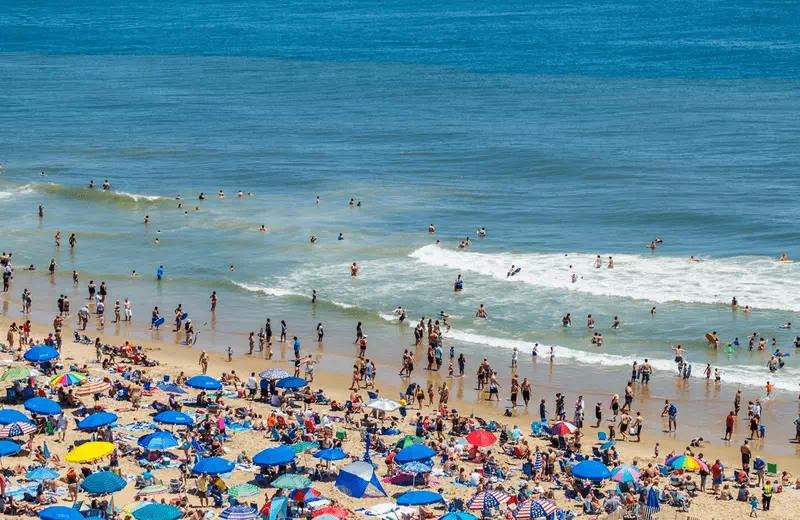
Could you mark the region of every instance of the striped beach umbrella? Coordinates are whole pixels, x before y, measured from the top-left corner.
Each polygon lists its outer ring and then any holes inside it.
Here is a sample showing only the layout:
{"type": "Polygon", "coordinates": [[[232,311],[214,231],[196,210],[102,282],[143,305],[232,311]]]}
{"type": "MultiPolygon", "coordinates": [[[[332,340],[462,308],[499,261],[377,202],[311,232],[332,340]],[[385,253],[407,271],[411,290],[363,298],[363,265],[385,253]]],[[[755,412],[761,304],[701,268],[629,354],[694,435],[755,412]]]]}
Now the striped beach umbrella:
{"type": "Polygon", "coordinates": [[[487,493],[495,497],[499,502],[501,504],[507,503],[511,498],[511,496],[505,492],[496,490],[492,490],[487,493]]]}
{"type": "Polygon", "coordinates": [[[169,491],[168,487],[162,484],[157,484],[155,485],[147,486],[139,490],[136,494],[140,496],[159,494],[165,493],[169,491]]]}
{"type": "Polygon", "coordinates": [[[273,487],[287,489],[301,489],[309,487],[311,485],[311,481],[306,477],[296,474],[284,474],[274,480],[271,484],[273,487]]]}
{"type": "Polygon", "coordinates": [[[696,471],[703,470],[708,471],[707,465],[699,459],[695,457],[684,455],[680,455],[667,460],[666,465],[674,469],[682,469],[688,471],[696,471]]]}
{"type": "Polygon", "coordinates": [[[637,467],[630,465],[622,465],[611,470],[611,480],[621,483],[628,482],[635,482],[641,478],[641,471],[637,467]]]}
{"type": "Polygon", "coordinates": [[[560,436],[564,436],[569,435],[575,432],[577,428],[574,424],[564,421],[558,421],[552,425],[551,430],[554,435],[560,436]]]}
{"type": "Polygon", "coordinates": [[[312,499],[321,497],[321,493],[317,490],[313,488],[310,487],[302,489],[298,489],[291,491],[288,495],[290,499],[296,502],[308,502],[312,499]]]}
{"type": "Polygon", "coordinates": [[[543,465],[543,458],[541,453],[538,448],[534,455],[534,459],[533,466],[536,473],[540,473],[542,471],[543,465]]]}
{"type": "Polygon", "coordinates": [[[514,518],[517,520],[525,520],[541,518],[545,518],[556,512],[557,508],[553,502],[543,499],[529,499],[517,508],[514,514],[514,518]]]}
{"type": "Polygon", "coordinates": [[[467,503],[468,510],[482,510],[499,507],[500,501],[494,496],[488,492],[481,492],[474,495],[467,503]]]}
{"type": "Polygon", "coordinates": [[[37,428],[29,422],[15,422],[0,428],[0,438],[7,438],[26,435],[37,432],[37,428]]]}
{"type": "Polygon", "coordinates": [[[30,377],[37,377],[43,375],[43,373],[33,368],[25,367],[13,367],[15,368],[10,368],[0,376],[0,381],[12,381],[26,379],[30,377]]]}
{"type": "Polygon", "coordinates": [[[89,395],[93,395],[102,393],[107,391],[111,389],[111,385],[104,381],[96,381],[92,382],[85,382],[78,387],[75,393],[80,396],[89,395]]]}
{"type": "Polygon", "coordinates": [[[49,386],[69,386],[79,384],[88,378],[83,374],[72,372],[68,372],[61,374],[57,375],[49,380],[49,386]]]}
{"type": "Polygon", "coordinates": [[[227,508],[220,513],[218,518],[222,520],[251,520],[260,516],[260,513],[254,508],[243,505],[235,505],[227,508]]]}
{"type": "Polygon", "coordinates": [[[228,493],[229,497],[237,498],[246,498],[255,496],[260,495],[260,490],[257,486],[246,483],[235,485],[228,489],[228,493]]]}

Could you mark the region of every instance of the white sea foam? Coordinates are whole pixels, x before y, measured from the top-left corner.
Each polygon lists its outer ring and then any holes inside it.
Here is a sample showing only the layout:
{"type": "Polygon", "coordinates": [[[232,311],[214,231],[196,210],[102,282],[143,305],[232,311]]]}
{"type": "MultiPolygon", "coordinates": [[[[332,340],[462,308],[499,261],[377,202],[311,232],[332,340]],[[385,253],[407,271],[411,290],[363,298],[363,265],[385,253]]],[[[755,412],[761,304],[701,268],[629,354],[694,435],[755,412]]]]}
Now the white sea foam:
{"type": "Polygon", "coordinates": [[[268,287],[236,282],[231,282],[235,285],[250,292],[259,292],[269,296],[281,297],[294,296],[304,296],[301,294],[287,289],[272,287],[268,287]]]}
{"type": "Polygon", "coordinates": [[[491,277],[503,282],[529,284],[533,286],[574,291],[600,296],[623,297],[659,303],[674,302],[705,304],[726,304],[736,295],[741,305],[749,305],[754,308],[800,311],[800,299],[795,297],[800,291],[800,276],[796,275],[794,264],[783,264],[767,257],[742,257],[706,259],[701,262],[689,262],[684,258],[629,254],[613,255],[615,269],[606,269],[608,254],[601,254],[604,266],[596,270],[593,266],[595,255],[554,253],[513,255],[508,253],[488,254],[446,249],[435,245],[427,245],[409,255],[423,264],[491,277]],[[511,264],[522,268],[521,272],[511,278],[505,278],[511,264]],[[573,273],[579,277],[576,283],[570,282],[573,273]]]}
{"type": "Polygon", "coordinates": [[[162,200],[172,200],[165,197],[153,195],[148,195],[138,194],[125,192],[119,191],[121,192],[112,192],[121,197],[127,197],[131,199],[136,202],[152,202],[162,200]]]}
{"type": "Polygon", "coordinates": [[[30,194],[35,192],[34,188],[32,184],[25,184],[14,190],[0,191],[0,200],[13,198],[30,194]]]}

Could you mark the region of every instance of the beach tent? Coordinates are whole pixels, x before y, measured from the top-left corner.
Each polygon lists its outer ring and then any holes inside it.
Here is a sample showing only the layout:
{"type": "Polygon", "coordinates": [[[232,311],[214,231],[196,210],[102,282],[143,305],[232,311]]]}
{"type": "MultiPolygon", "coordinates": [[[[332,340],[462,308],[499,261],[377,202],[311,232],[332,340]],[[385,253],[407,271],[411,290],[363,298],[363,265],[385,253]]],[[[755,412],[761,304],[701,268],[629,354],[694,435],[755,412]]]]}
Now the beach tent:
{"type": "Polygon", "coordinates": [[[338,490],[346,495],[356,498],[368,497],[371,498],[388,496],[382,486],[378,477],[375,472],[374,468],[371,464],[361,461],[356,461],[341,469],[339,474],[335,482],[335,486],[338,490]]]}
{"type": "Polygon", "coordinates": [[[288,498],[289,497],[283,496],[279,497],[271,499],[270,509],[269,520],[278,520],[287,518],[288,498]]]}

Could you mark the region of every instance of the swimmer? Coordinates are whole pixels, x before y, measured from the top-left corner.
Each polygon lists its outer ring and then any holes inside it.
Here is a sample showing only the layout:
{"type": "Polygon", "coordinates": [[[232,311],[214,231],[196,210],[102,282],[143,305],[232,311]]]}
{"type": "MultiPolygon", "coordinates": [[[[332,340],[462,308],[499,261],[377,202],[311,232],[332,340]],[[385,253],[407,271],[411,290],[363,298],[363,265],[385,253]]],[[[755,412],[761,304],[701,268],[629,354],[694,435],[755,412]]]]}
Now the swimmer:
{"type": "Polygon", "coordinates": [[[748,313],[750,313],[752,309],[751,309],[747,304],[743,310],[743,312],[748,313]]]}
{"type": "Polygon", "coordinates": [[[106,191],[110,190],[110,184],[108,180],[106,179],[103,184],[103,190],[106,191]]]}
{"type": "Polygon", "coordinates": [[[262,224],[259,230],[261,232],[266,232],[266,229],[264,224],[262,224]]]}
{"type": "Polygon", "coordinates": [[[470,241],[469,237],[466,237],[465,242],[465,246],[468,247],[470,246],[470,241]]]}
{"type": "Polygon", "coordinates": [[[188,216],[188,211],[184,211],[184,216],[188,216]]]}
{"type": "MultiPolygon", "coordinates": [[[[40,175],[43,177],[46,177],[47,175],[43,170],[40,175]]],[[[0,166],[0,171],[4,170],[3,169],[1,163],[0,166]]]]}
{"type": "Polygon", "coordinates": [[[578,279],[577,275],[573,273],[571,276],[571,281],[572,283],[576,283],[578,279]]]}
{"type": "Polygon", "coordinates": [[[182,203],[178,203],[177,206],[178,209],[182,208],[182,203]]]}
{"type": "Polygon", "coordinates": [[[160,243],[159,239],[157,236],[154,240],[154,243],[157,245],[161,244],[160,243]]]}
{"type": "Polygon", "coordinates": [[[131,277],[137,277],[139,276],[137,272],[135,271],[137,270],[133,270],[131,274],[131,277]]]}
{"type": "Polygon", "coordinates": [[[597,255],[596,259],[593,265],[594,265],[595,268],[599,268],[602,267],[602,263],[600,255],[597,255]]]}
{"type": "Polygon", "coordinates": [[[230,265],[230,270],[231,272],[235,272],[235,268],[233,264],[230,265]]]}
{"type": "Polygon", "coordinates": [[[702,261],[698,258],[692,255],[686,260],[689,262],[699,262],[702,261]]]}
{"type": "Polygon", "coordinates": [[[44,207],[43,205],[39,205],[38,212],[40,218],[44,216],[44,207]]]}
{"type": "Polygon", "coordinates": [[[736,297],[735,296],[732,298],[731,305],[733,307],[737,307],[739,305],[736,297]]]}
{"type": "Polygon", "coordinates": [[[534,343],[533,347],[532,348],[532,355],[533,357],[537,357],[538,355],[538,343],[534,343]]]}
{"type": "Polygon", "coordinates": [[[432,222],[431,224],[429,224],[428,232],[432,234],[435,234],[435,228],[432,222]]]}
{"type": "Polygon", "coordinates": [[[562,318],[562,326],[565,327],[570,327],[571,325],[571,315],[572,314],[568,313],[562,318]]]}
{"type": "Polygon", "coordinates": [[[788,322],[784,325],[779,327],[779,328],[786,329],[791,329],[792,327],[792,326],[791,322],[788,322]]]}
{"type": "Polygon", "coordinates": [[[317,237],[313,235],[311,235],[310,238],[310,243],[315,244],[317,240],[317,237]]]}
{"type": "Polygon", "coordinates": [[[55,243],[56,246],[60,246],[60,242],[61,234],[59,230],[54,237],[55,243]]]}
{"type": "Polygon", "coordinates": [[[196,206],[195,209],[195,211],[199,211],[199,207],[196,206]]]}
{"type": "Polygon", "coordinates": [[[199,200],[205,200],[205,196],[203,192],[201,192],[199,196],[199,200]]]}
{"type": "Polygon", "coordinates": [[[355,204],[355,202],[353,198],[351,198],[349,202],[349,206],[353,207],[355,204]]]}
{"type": "Polygon", "coordinates": [[[466,247],[465,241],[464,243],[463,241],[459,244],[458,248],[461,249],[465,249],[466,247]]]}
{"type": "Polygon", "coordinates": [[[320,198],[318,195],[316,198],[316,205],[320,205],[320,198]]]}
{"type": "Polygon", "coordinates": [[[36,270],[35,266],[32,264],[30,264],[30,266],[23,269],[24,270],[28,271],[32,271],[36,270]]]}
{"type": "Polygon", "coordinates": [[[237,198],[242,199],[243,197],[243,193],[240,189],[237,194],[237,198]]]}
{"type": "Polygon", "coordinates": [[[656,243],[657,242],[653,241],[651,243],[646,245],[645,247],[650,248],[648,249],[655,250],[656,248],[656,243]]]}
{"type": "Polygon", "coordinates": [[[340,232],[338,236],[338,239],[339,241],[344,240],[343,233],[340,232]]]}
{"type": "Polygon", "coordinates": [[[460,273],[454,283],[454,291],[457,292],[463,290],[463,282],[461,274],[460,273]]]}
{"type": "Polygon", "coordinates": [[[613,322],[610,328],[614,330],[619,330],[620,328],[620,321],[618,318],[618,316],[614,316],[613,322]]]}
{"type": "Polygon", "coordinates": [[[783,253],[779,260],[781,262],[788,261],[788,258],[786,253],[783,253]]]}
{"type": "Polygon", "coordinates": [[[148,224],[150,221],[149,215],[145,215],[144,220],[144,224],[148,224]]]}
{"type": "Polygon", "coordinates": [[[589,314],[587,318],[587,327],[590,329],[594,329],[595,327],[595,321],[591,314],[589,314]]]}
{"type": "Polygon", "coordinates": [[[219,192],[219,198],[221,199],[225,198],[224,192],[221,189],[219,192]]]}
{"type": "Polygon", "coordinates": [[[651,308],[650,312],[651,316],[656,316],[657,311],[655,306],[651,308]]]}
{"type": "Polygon", "coordinates": [[[440,245],[440,240],[437,239],[435,243],[435,245],[440,245]]]}
{"type": "Polygon", "coordinates": [[[159,228],[157,231],[157,234],[160,234],[161,232],[161,231],[159,228]]]}
{"type": "Polygon", "coordinates": [[[176,197],[176,200],[181,200],[181,196],[179,193],[176,197]]]}
{"type": "Polygon", "coordinates": [[[486,236],[486,232],[484,227],[482,227],[477,230],[477,235],[480,237],[484,237],[486,236]]]}
{"type": "Polygon", "coordinates": [[[94,187],[94,181],[92,180],[90,180],[90,182],[88,186],[88,189],[93,189],[94,187]]]}
{"type": "Polygon", "coordinates": [[[361,201],[358,201],[356,205],[356,207],[361,207],[361,201]]]}
{"type": "Polygon", "coordinates": [[[249,197],[253,196],[253,193],[252,192],[248,192],[247,194],[249,197]]]}
{"type": "Polygon", "coordinates": [[[476,317],[481,318],[488,318],[488,314],[487,314],[483,304],[480,304],[479,308],[476,311],[476,317]]]}
{"type": "Polygon", "coordinates": [[[359,268],[356,262],[353,262],[350,268],[352,277],[357,277],[359,268]]]}
{"type": "Polygon", "coordinates": [[[613,269],[614,267],[614,262],[612,257],[610,255],[608,258],[608,269],[613,269]]]}

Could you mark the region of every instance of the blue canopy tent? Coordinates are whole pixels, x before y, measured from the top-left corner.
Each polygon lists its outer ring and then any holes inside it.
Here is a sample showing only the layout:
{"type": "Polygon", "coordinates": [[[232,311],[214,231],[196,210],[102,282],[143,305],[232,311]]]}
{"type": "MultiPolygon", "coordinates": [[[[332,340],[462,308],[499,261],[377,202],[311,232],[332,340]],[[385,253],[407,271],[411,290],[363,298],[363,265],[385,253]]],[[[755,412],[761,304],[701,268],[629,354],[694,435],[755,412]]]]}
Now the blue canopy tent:
{"type": "Polygon", "coordinates": [[[260,466],[275,466],[288,464],[295,460],[296,455],[290,446],[283,445],[277,447],[264,449],[253,457],[253,464],[260,466]]]}
{"type": "Polygon", "coordinates": [[[108,425],[113,423],[119,418],[116,414],[108,412],[99,412],[88,416],[77,423],[78,428],[82,430],[93,429],[108,425]]]}
{"type": "Polygon", "coordinates": [[[222,389],[223,385],[222,385],[221,381],[218,380],[206,375],[199,375],[188,379],[186,382],[186,385],[193,388],[208,390],[217,390],[222,389]]]}
{"type": "Polygon", "coordinates": [[[58,403],[49,399],[41,397],[33,397],[24,402],[24,408],[29,411],[42,415],[57,415],[61,413],[62,409],[58,403]]]}
{"type": "Polygon", "coordinates": [[[381,484],[380,480],[375,472],[374,467],[370,464],[362,461],[358,461],[350,464],[341,469],[339,474],[336,479],[335,486],[338,490],[346,495],[356,498],[360,498],[364,497],[371,498],[384,497],[388,496],[381,484]]]}

